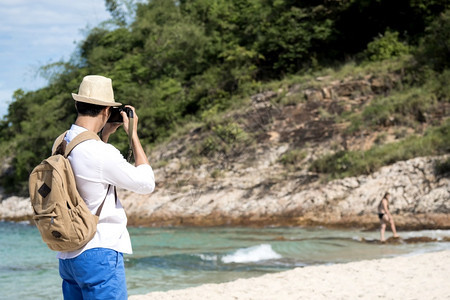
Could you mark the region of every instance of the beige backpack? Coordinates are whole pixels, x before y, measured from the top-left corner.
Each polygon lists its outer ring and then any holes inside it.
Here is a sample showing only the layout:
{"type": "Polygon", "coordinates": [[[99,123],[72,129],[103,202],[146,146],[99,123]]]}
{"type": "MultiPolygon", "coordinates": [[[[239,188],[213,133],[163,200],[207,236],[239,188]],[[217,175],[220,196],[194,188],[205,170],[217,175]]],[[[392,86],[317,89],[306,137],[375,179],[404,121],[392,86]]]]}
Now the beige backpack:
{"type": "Polygon", "coordinates": [[[76,145],[84,141],[93,139],[100,140],[97,134],[90,131],[86,131],[76,136],[67,146],[64,140],[65,133],[59,136],[55,142],[52,151],[53,154],[34,168],[29,177],[29,190],[31,203],[34,213],[33,218],[44,242],[47,244],[50,249],[57,251],[73,251],[82,247],[93,238],[96,232],[98,219],[106,197],[103,201],[95,215],[91,213],[84,201],[77,191],[75,179],[70,163],[67,157],[76,145]]]}

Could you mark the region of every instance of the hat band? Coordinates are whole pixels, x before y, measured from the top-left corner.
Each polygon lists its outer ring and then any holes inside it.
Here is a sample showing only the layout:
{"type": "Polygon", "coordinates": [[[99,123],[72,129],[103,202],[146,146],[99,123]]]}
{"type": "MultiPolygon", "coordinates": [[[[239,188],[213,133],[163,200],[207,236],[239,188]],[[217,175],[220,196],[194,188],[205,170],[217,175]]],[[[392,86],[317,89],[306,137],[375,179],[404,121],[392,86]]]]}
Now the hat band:
{"type": "Polygon", "coordinates": [[[98,105],[103,106],[120,106],[123,104],[114,101],[114,98],[112,101],[102,100],[94,98],[84,96],[72,93],[72,96],[74,100],[81,102],[98,105]]]}

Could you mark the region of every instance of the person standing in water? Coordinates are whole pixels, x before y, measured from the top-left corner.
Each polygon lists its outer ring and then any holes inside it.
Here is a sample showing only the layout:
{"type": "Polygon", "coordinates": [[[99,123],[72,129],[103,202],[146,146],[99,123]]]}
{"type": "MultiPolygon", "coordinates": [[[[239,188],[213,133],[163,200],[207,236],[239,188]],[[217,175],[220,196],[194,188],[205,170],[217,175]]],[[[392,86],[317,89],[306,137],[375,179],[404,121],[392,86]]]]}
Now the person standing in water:
{"type": "Polygon", "coordinates": [[[380,230],[380,240],[381,242],[385,242],[385,238],[384,233],[385,235],[386,226],[389,222],[392,232],[393,232],[393,236],[394,238],[398,238],[399,237],[396,231],[395,223],[393,218],[389,210],[389,205],[390,193],[386,192],[379,204],[378,207],[378,214],[380,221],[381,225],[380,230]]]}

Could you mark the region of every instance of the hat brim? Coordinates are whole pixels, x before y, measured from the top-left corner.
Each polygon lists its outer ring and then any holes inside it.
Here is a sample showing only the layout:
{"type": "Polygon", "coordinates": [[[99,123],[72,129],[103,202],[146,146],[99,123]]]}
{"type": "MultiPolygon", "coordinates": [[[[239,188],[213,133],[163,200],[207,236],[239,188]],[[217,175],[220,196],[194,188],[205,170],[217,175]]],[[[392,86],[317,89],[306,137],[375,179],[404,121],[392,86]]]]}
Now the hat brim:
{"type": "Polygon", "coordinates": [[[98,105],[103,106],[112,106],[116,107],[117,106],[121,106],[122,104],[117,102],[105,101],[93,98],[82,96],[72,93],[72,96],[74,100],[81,102],[98,105]]]}

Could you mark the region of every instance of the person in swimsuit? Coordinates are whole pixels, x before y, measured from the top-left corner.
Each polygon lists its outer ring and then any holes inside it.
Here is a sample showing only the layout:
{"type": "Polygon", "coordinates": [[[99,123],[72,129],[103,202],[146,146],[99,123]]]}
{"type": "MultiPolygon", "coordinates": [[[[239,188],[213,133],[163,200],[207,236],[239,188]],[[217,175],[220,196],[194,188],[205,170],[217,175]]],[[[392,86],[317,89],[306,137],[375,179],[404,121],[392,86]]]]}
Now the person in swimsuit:
{"type": "Polygon", "coordinates": [[[381,242],[385,242],[385,238],[384,234],[386,229],[386,225],[389,224],[393,233],[393,238],[397,238],[399,237],[396,231],[395,223],[393,218],[389,210],[389,205],[390,193],[386,192],[379,204],[378,209],[378,214],[380,221],[381,225],[380,230],[380,240],[381,242]]]}

